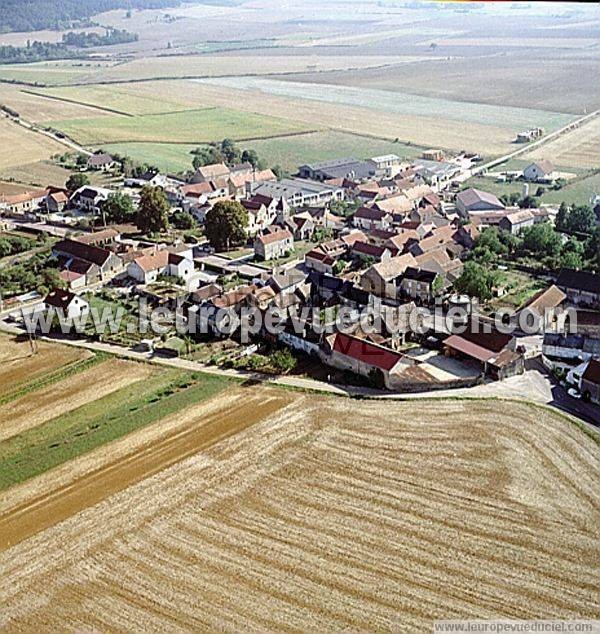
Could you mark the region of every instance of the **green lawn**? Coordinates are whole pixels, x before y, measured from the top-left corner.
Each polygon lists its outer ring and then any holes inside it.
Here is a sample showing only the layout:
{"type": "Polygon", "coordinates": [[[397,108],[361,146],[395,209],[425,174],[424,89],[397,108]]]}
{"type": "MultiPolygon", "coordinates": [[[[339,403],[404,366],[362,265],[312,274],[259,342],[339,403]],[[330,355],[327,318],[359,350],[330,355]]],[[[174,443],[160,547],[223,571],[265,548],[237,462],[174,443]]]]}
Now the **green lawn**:
{"type": "Polygon", "coordinates": [[[229,384],[229,380],[222,377],[162,368],[151,377],[122,389],[6,440],[0,443],[0,491],[40,474],[80,455],[121,437],[135,430],[151,424],[194,404],[215,395],[229,384]]]}
{"type": "MultiPolygon", "coordinates": [[[[544,193],[540,200],[541,203],[557,205],[564,201],[568,204],[589,204],[590,197],[595,194],[600,194],[600,173],[583,172],[575,180],[571,181],[560,190],[544,187],[544,193]]],[[[500,196],[504,194],[517,193],[522,194],[524,181],[516,181],[508,183],[497,182],[491,177],[476,177],[466,181],[465,186],[474,187],[500,196]]],[[[532,183],[529,187],[530,194],[535,196],[538,188],[538,184],[532,183]]],[[[558,168],[564,171],[570,171],[575,173],[582,171],[570,168],[558,168]]]]}
{"type": "Polygon", "coordinates": [[[506,294],[501,297],[495,298],[486,304],[485,308],[491,311],[504,307],[516,309],[520,307],[542,289],[548,285],[524,272],[508,270],[509,271],[497,271],[497,285],[506,289],[506,294]]]}
{"type": "Polygon", "coordinates": [[[111,115],[97,118],[50,121],[48,125],[63,132],[83,145],[95,145],[130,141],[161,142],[176,142],[196,144],[218,140],[228,137],[235,140],[250,139],[287,134],[307,129],[306,125],[300,124],[291,120],[243,112],[227,108],[207,108],[173,113],[138,116],[111,115]]]}
{"type": "MultiPolygon", "coordinates": [[[[392,153],[409,158],[420,156],[423,149],[418,146],[392,142],[335,131],[319,132],[257,140],[239,143],[243,149],[255,149],[268,166],[280,165],[289,172],[294,172],[301,164],[331,159],[346,156],[354,156],[358,158],[370,158],[374,156],[392,153]]],[[[102,148],[107,151],[129,156],[136,160],[154,165],[167,172],[175,173],[191,169],[193,156],[190,152],[199,146],[195,144],[150,143],[132,142],[126,143],[103,144],[102,148]]]]}

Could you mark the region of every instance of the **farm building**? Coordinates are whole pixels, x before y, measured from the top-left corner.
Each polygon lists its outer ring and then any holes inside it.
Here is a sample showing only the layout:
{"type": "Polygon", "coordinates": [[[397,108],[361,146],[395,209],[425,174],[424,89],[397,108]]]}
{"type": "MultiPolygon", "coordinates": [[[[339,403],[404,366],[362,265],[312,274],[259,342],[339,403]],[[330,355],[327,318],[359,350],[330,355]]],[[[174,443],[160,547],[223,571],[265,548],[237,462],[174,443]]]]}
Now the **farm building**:
{"type": "Polygon", "coordinates": [[[554,175],[555,171],[554,165],[549,161],[544,159],[533,163],[524,169],[523,173],[523,177],[526,181],[535,182],[551,182],[555,179],[554,175]]]}
{"type": "Polygon", "coordinates": [[[417,263],[414,257],[410,254],[404,254],[373,265],[362,276],[360,282],[362,289],[379,297],[396,300],[398,297],[398,290],[401,282],[401,278],[408,267],[417,268],[417,263]]]}
{"type": "Polygon", "coordinates": [[[299,168],[298,175],[302,178],[323,181],[341,178],[356,181],[362,181],[373,177],[376,172],[376,166],[370,161],[362,161],[352,157],[347,158],[337,159],[310,164],[303,165],[299,168]]]}
{"type": "Polygon", "coordinates": [[[479,212],[500,211],[504,209],[504,206],[498,198],[493,194],[474,188],[470,188],[458,193],[456,199],[456,206],[459,212],[466,215],[472,212],[479,212]]]}
{"type": "Polygon", "coordinates": [[[583,271],[578,271],[571,269],[562,269],[559,274],[556,284],[567,296],[568,302],[578,307],[589,308],[596,310],[600,310],[600,275],[583,271]]]}
{"type": "Polygon", "coordinates": [[[476,365],[482,374],[488,375],[500,380],[524,372],[524,356],[517,348],[516,338],[492,328],[491,332],[484,332],[483,323],[476,324],[472,323],[460,334],[453,334],[444,341],[444,349],[447,356],[468,360],[476,365]]]}
{"type": "Polygon", "coordinates": [[[535,215],[528,209],[522,209],[506,215],[499,221],[499,228],[512,234],[515,235],[527,227],[533,226],[535,223],[535,215]]]}
{"type": "Polygon", "coordinates": [[[65,239],[55,244],[52,250],[53,254],[58,257],[62,269],[84,274],[87,284],[110,280],[123,270],[123,263],[120,257],[107,249],[92,245],[88,245],[76,240],[65,239]]]}
{"type": "Polygon", "coordinates": [[[600,358],[594,358],[589,361],[586,369],[581,378],[580,390],[584,397],[592,402],[600,405],[600,358]]]}
{"type": "Polygon", "coordinates": [[[88,158],[87,163],[88,169],[103,171],[107,171],[113,168],[116,164],[112,156],[106,153],[99,151],[94,154],[88,158]]]}
{"type": "Polygon", "coordinates": [[[390,213],[386,211],[374,208],[364,207],[360,207],[354,214],[352,220],[354,227],[367,230],[375,229],[384,230],[390,227],[393,219],[390,213]]]}
{"type": "Polygon", "coordinates": [[[280,181],[276,182],[248,183],[248,189],[252,195],[258,194],[279,199],[283,198],[290,207],[301,207],[322,206],[333,201],[343,200],[345,195],[344,190],[340,187],[328,185],[324,183],[298,178],[285,178],[280,181]]]}

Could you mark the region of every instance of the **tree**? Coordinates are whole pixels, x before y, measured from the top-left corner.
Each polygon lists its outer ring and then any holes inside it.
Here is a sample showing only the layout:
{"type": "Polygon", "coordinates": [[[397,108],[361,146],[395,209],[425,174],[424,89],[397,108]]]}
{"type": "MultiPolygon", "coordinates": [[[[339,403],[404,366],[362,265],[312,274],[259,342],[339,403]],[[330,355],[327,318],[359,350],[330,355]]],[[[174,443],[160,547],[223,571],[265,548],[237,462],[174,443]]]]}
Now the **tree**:
{"type": "Polygon", "coordinates": [[[172,218],[173,224],[177,229],[184,230],[189,230],[193,228],[196,224],[193,216],[188,212],[183,211],[179,211],[174,214],[172,218]]]}
{"type": "Polygon", "coordinates": [[[105,221],[119,223],[125,223],[132,222],[136,215],[132,199],[130,196],[121,192],[115,192],[108,195],[102,206],[101,210],[104,215],[105,221]]]}
{"type": "Polygon", "coordinates": [[[240,151],[235,144],[231,139],[226,138],[222,140],[220,149],[227,163],[231,164],[239,162],[241,156],[240,151]]]}
{"type": "Polygon", "coordinates": [[[555,227],[560,231],[567,231],[568,229],[569,209],[566,203],[562,202],[557,213],[555,220],[555,227]]]}
{"type": "Polygon", "coordinates": [[[518,202],[518,206],[523,209],[528,209],[537,208],[538,204],[538,200],[534,197],[530,195],[525,196],[518,202]]]}
{"type": "Polygon", "coordinates": [[[205,233],[210,243],[215,249],[220,250],[244,244],[247,238],[246,229],[248,222],[248,213],[238,201],[219,201],[207,212],[205,222],[205,233]]]}
{"type": "Polygon", "coordinates": [[[555,257],[559,254],[562,244],[560,234],[556,233],[553,228],[549,223],[546,222],[524,228],[521,232],[522,244],[523,249],[538,257],[545,257],[543,256],[555,257]]]}
{"type": "Polygon", "coordinates": [[[281,165],[276,165],[271,168],[277,179],[280,180],[286,176],[286,172],[281,165]]]}
{"type": "Polygon", "coordinates": [[[600,226],[595,229],[585,243],[585,256],[590,262],[590,267],[600,273],[600,226]]]}
{"type": "Polygon", "coordinates": [[[295,368],[297,363],[296,359],[292,354],[288,348],[284,348],[284,349],[276,351],[270,355],[270,363],[275,370],[282,374],[287,374],[295,368]]]}
{"type": "Polygon", "coordinates": [[[460,293],[464,293],[472,297],[476,297],[481,301],[486,301],[491,299],[494,282],[494,276],[490,273],[482,266],[474,262],[467,262],[464,267],[462,274],[456,281],[454,285],[456,291],[460,293]]]}
{"type": "Polygon", "coordinates": [[[571,208],[568,218],[568,230],[575,233],[591,233],[594,228],[595,228],[597,219],[593,210],[588,205],[574,205],[571,208]]]}
{"type": "Polygon", "coordinates": [[[66,187],[69,191],[73,192],[86,185],[90,185],[90,179],[86,174],[82,173],[74,173],[66,180],[66,187]]]}
{"type": "Polygon", "coordinates": [[[169,224],[168,220],[169,204],[163,190],[158,187],[153,187],[146,185],[141,189],[140,200],[136,220],[136,224],[139,230],[144,233],[159,233],[168,229],[169,224]]]}
{"type": "Polygon", "coordinates": [[[499,231],[495,227],[490,227],[483,230],[475,241],[475,245],[473,251],[474,259],[490,262],[495,260],[499,257],[508,255],[510,249],[500,239],[499,231]]]}
{"type": "Polygon", "coordinates": [[[258,155],[256,151],[251,149],[244,149],[241,155],[241,161],[244,163],[250,163],[255,169],[259,163],[259,159],[258,155]]]}

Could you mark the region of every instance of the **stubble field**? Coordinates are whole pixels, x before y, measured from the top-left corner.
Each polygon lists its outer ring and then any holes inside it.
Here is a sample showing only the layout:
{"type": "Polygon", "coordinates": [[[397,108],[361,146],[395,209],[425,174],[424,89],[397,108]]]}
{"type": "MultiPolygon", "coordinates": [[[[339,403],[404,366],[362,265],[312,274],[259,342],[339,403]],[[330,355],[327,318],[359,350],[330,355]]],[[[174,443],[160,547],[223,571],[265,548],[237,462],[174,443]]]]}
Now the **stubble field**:
{"type": "Polygon", "coordinates": [[[239,387],[179,413],[11,489],[0,505],[0,533],[5,550],[0,559],[2,576],[11,580],[0,592],[3,607],[0,624],[5,631],[44,628],[254,631],[339,630],[424,631],[434,618],[600,618],[597,579],[600,495],[596,485],[600,463],[598,444],[565,418],[526,404],[468,401],[380,403],[301,395],[272,388],[239,387]]]}

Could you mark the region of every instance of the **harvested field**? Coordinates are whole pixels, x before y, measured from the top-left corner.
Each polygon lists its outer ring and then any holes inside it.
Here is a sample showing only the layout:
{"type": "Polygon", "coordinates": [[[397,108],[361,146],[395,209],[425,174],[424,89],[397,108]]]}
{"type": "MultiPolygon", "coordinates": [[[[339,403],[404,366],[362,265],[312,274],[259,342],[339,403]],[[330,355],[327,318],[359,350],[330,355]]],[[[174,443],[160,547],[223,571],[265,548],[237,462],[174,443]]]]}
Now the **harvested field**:
{"type": "Polygon", "coordinates": [[[252,74],[259,75],[278,73],[317,71],[339,69],[356,69],[383,66],[403,60],[395,56],[378,55],[368,56],[340,56],[308,55],[280,56],[271,54],[267,55],[243,55],[166,56],[135,60],[109,68],[103,69],[92,78],[92,82],[125,81],[144,79],[203,77],[231,75],[239,75],[240,69],[248,69],[252,74]]]}
{"type": "Polygon", "coordinates": [[[597,116],[590,121],[570,132],[561,136],[547,144],[533,150],[524,156],[530,159],[550,158],[556,164],[576,167],[595,168],[600,168],[600,153],[598,149],[600,142],[600,116],[597,116]]]}
{"type": "Polygon", "coordinates": [[[111,359],[60,381],[31,392],[15,400],[0,406],[0,442],[10,437],[71,411],[131,384],[147,379],[153,372],[152,366],[138,363],[111,359]]]}
{"type": "Polygon", "coordinates": [[[46,98],[30,91],[41,90],[37,89],[5,84],[0,84],[0,103],[5,104],[20,114],[25,120],[36,123],[42,123],[59,118],[77,118],[98,117],[104,114],[101,110],[73,103],[68,103],[46,98]]]}
{"type": "Polygon", "coordinates": [[[89,62],[83,62],[76,60],[59,60],[22,64],[12,64],[0,65],[0,80],[12,81],[43,85],[57,85],[86,80],[90,80],[100,71],[111,66],[113,64],[99,61],[89,62]]]}
{"type": "Polygon", "coordinates": [[[19,341],[5,335],[0,335],[0,398],[60,368],[92,356],[89,351],[43,342],[38,342],[38,351],[36,355],[31,354],[29,341],[19,341]]]}
{"type": "Polygon", "coordinates": [[[311,630],[316,631],[426,631],[434,618],[600,618],[597,578],[599,557],[599,445],[565,418],[526,404],[453,401],[384,404],[294,394],[262,412],[258,403],[271,403],[274,391],[249,387],[230,417],[231,393],[219,398],[200,409],[198,419],[188,412],[180,428],[174,416],[165,427],[164,440],[174,453],[163,464],[156,436],[148,436],[139,461],[132,457],[139,449],[134,435],[115,444],[115,452],[105,451],[106,469],[93,462],[77,466],[82,479],[73,483],[65,469],[14,488],[2,504],[0,527],[4,544],[13,543],[21,525],[26,535],[45,529],[6,551],[0,562],[2,577],[12,579],[0,592],[3,607],[0,624],[4,630],[55,629],[117,629],[253,631],[311,630]],[[55,509],[59,520],[119,488],[121,477],[130,487],[56,525],[48,524],[55,509]],[[220,433],[217,401],[222,401],[225,433],[220,433]]]}
{"type": "Polygon", "coordinates": [[[389,112],[375,111],[369,108],[304,99],[296,99],[249,90],[241,90],[192,81],[184,83],[190,88],[185,88],[187,96],[205,104],[222,107],[226,107],[232,103],[240,110],[293,119],[298,122],[317,127],[372,136],[393,141],[397,139],[425,147],[441,147],[452,150],[467,149],[491,156],[508,152],[513,148],[514,130],[500,123],[496,125],[470,124],[437,117],[407,115],[403,116],[389,112]]]}
{"type": "Polygon", "coordinates": [[[28,130],[0,116],[0,137],[4,148],[10,147],[12,151],[0,153],[0,169],[16,166],[48,158],[55,154],[64,152],[64,146],[45,136],[28,130]]]}

